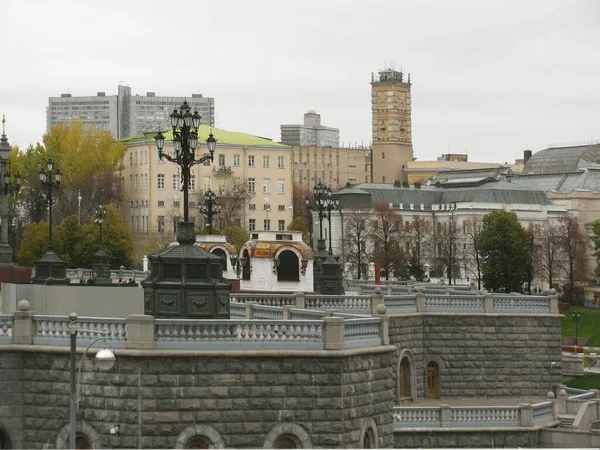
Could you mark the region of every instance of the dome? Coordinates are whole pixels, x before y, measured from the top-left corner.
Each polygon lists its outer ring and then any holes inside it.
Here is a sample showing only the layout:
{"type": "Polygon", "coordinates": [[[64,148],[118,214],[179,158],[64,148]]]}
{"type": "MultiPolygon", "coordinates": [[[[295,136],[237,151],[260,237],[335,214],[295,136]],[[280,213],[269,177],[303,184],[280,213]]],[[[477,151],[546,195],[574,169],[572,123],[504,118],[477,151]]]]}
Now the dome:
{"type": "Polygon", "coordinates": [[[307,113],[310,114],[317,114],[316,108],[314,106],[310,106],[308,109],[307,113]]]}
{"type": "Polygon", "coordinates": [[[523,172],[528,173],[540,174],[545,173],[556,173],[573,172],[588,167],[600,164],[600,144],[566,147],[560,147],[544,149],[534,154],[526,163],[523,172]]]}

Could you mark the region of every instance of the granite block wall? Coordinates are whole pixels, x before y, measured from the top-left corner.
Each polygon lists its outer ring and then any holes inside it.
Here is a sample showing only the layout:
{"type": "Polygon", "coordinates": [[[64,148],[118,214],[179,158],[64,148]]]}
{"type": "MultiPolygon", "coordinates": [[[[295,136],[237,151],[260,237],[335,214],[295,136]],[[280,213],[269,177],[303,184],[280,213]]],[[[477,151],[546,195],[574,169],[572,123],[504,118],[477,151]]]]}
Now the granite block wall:
{"type": "Polygon", "coordinates": [[[560,362],[560,315],[530,315],[524,316],[489,314],[425,314],[421,315],[394,316],[390,317],[390,342],[402,349],[409,349],[414,356],[418,397],[426,397],[426,371],[429,361],[437,361],[439,368],[439,397],[543,397],[562,381],[560,362]]]}
{"type": "Polygon", "coordinates": [[[23,361],[20,353],[2,352],[0,354],[0,448],[23,448],[23,442],[23,383],[22,379],[23,367],[22,365],[23,361]]]}
{"type": "Polygon", "coordinates": [[[539,438],[540,430],[523,429],[503,430],[494,430],[489,428],[484,430],[478,429],[474,429],[467,431],[432,431],[396,432],[394,435],[394,448],[535,448],[539,446],[539,438]]]}
{"type": "MultiPolygon", "coordinates": [[[[370,352],[319,352],[315,357],[306,352],[301,357],[279,352],[254,352],[248,356],[203,356],[201,352],[169,356],[167,352],[154,352],[161,357],[150,357],[151,352],[116,351],[117,363],[110,372],[99,372],[89,360],[85,360],[82,373],[78,419],[79,430],[97,435],[103,447],[120,448],[175,448],[187,439],[186,431],[203,425],[216,432],[210,437],[225,447],[262,448],[269,436],[274,437],[283,424],[291,424],[305,433],[312,447],[356,447],[360,445],[366,427],[375,424],[378,447],[392,447],[392,408],[394,404],[393,372],[396,358],[393,346],[370,352]],[[110,427],[119,424],[119,435],[110,435],[110,427]]],[[[0,415],[0,426],[6,427],[15,444],[22,434],[22,448],[54,448],[59,435],[65,437],[69,419],[69,357],[67,352],[47,352],[16,352],[11,360],[16,369],[1,367],[0,380],[13,369],[22,384],[11,386],[16,395],[10,402],[0,396],[0,413],[22,410],[22,420],[12,422],[0,415]]]]}

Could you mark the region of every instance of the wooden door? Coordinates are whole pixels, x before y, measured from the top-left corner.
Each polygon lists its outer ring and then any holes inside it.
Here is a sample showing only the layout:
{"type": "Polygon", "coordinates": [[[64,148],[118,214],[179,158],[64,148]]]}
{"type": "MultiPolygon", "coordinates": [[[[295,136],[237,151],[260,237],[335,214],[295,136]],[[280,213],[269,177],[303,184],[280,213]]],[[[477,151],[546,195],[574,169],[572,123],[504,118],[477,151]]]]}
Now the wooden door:
{"type": "Polygon", "coordinates": [[[437,363],[432,361],[428,364],[427,369],[427,397],[433,399],[439,398],[439,372],[437,363]]]}

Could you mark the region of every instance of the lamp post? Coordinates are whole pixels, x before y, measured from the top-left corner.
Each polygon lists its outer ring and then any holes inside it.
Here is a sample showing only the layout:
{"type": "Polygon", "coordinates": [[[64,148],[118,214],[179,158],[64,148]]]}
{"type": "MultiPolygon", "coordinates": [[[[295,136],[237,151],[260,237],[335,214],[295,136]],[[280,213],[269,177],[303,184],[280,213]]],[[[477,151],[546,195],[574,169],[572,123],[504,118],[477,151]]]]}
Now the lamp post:
{"type": "Polygon", "coordinates": [[[94,282],[97,285],[112,285],[109,256],[104,251],[103,246],[102,229],[104,220],[107,215],[107,208],[101,204],[95,208],[95,222],[99,227],[99,250],[92,256],[92,267],[94,282]]]}
{"type": "Polygon", "coordinates": [[[216,198],[216,194],[209,188],[204,194],[204,203],[200,206],[200,210],[202,214],[206,217],[209,230],[209,234],[212,234],[212,226],[213,216],[219,213],[222,207],[220,203],[217,202],[216,198]]]}
{"type": "Polygon", "coordinates": [[[81,195],[81,191],[82,190],[78,189],[78,198],[77,196],[78,204],[78,224],[80,224],[81,216],[81,202],[82,198],[81,195]]]}
{"type": "Polygon", "coordinates": [[[198,129],[200,125],[201,117],[196,110],[193,115],[186,100],[177,111],[175,108],[170,115],[173,137],[174,154],[163,153],[164,143],[165,139],[160,130],[155,137],[155,141],[159,152],[159,158],[164,158],[180,167],[182,180],[183,184],[184,222],[188,222],[189,216],[189,207],[188,203],[189,187],[189,182],[191,174],[191,168],[195,165],[203,163],[206,161],[213,161],[214,157],[214,153],[217,141],[211,132],[206,140],[209,153],[197,158],[196,151],[198,140],[198,129]]]}
{"type": "Polygon", "coordinates": [[[311,248],[315,248],[313,246],[313,224],[311,211],[310,206],[310,199],[307,195],[305,198],[305,202],[308,215],[307,220],[308,218],[309,236],[310,234],[309,241],[311,248]]]}
{"type": "Polygon", "coordinates": [[[5,118],[3,115],[2,123],[3,127],[2,134],[0,138],[0,170],[1,174],[0,179],[0,183],[2,183],[2,188],[0,193],[1,197],[0,248],[0,265],[13,265],[13,251],[8,241],[8,229],[9,225],[8,214],[8,195],[14,195],[19,192],[21,185],[21,176],[17,173],[15,176],[15,183],[11,183],[11,175],[9,171],[9,157],[11,149],[5,131],[5,118]]]}
{"type": "Polygon", "coordinates": [[[329,236],[329,254],[331,255],[333,254],[332,249],[332,243],[331,214],[331,210],[339,210],[339,197],[333,197],[330,188],[327,193],[326,204],[327,216],[329,228],[328,238],[329,236]]]}
{"type": "MultiPolygon", "coordinates": [[[[83,362],[88,350],[97,342],[109,338],[105,335],[94,339],[85,350],[82,356],[79,367],[78,376],[76,367],[77,361],[76,353],[77,351],[77,334],[79,330],[77,324],[77,315],[74,311],[69,314],[70,323],[68,328],[70,337],[70,406],[69,429],[69,449],[76,449],[76,417],[79,401],[79,392],[81,373],[83,362]]],[[[96,352],[95,361],[98,368],[105,371],[109,370],[113,367],[116,360],[114,353],[108,349],[103,349],[96,352]]],[[[92,333],[101,334],[108,334],[108,332],[94,331],[92,333]]],[[[80,330],[83,331],[93,331],[91,330],[80,330]]]]}
{"type": "Polygon", "coordinates": [[[580,321],[581,317],[581,315],[579,311],[577,311],[572,313],[572,321],[574,322],[576,330],[576,332],[575,353],[577,353],[577,347],[579,346],[578,335],[578,325],[580,321]]]}
{"type": "Polygon", "coordinates": [[[40,168],[39,175],[42,190],[45,190],[45,198],[48,204],[49,218],[49,230],[48,251],[40,260],[36,261],[35,266],[36,274],[32,281],[37,284],[60,283],[64,283],[68,284],[70,281],[66,276],[66,262],[59,258],[53,250],[52,227],[53,192],[59,188],[62,180],[62,174],[60,168],[56,167],[55,162],[51,158],[47,160],[46,169],[44,167],[40,168]]]}
{"type": "Polygon", "coordinates": [[[100,250],[104,249],[103,248],[102,237],[102,227],[105,216],[106,218],[107,212],[107,208],[100,204],[96,207],[95,212],[96,218],[94,222],[98,224],[99,228],[99,242],[100,250]]]}

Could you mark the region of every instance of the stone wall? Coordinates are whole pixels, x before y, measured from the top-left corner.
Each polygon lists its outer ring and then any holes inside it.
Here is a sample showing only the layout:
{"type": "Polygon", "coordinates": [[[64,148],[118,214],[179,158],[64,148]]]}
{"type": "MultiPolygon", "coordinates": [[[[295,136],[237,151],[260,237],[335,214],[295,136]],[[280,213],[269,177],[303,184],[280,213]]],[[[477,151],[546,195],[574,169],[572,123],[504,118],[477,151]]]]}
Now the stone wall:
{"type": "Polygon", "coordinates": [[[0,448],[23,448],[23,431],[22,427],[23,419],[23,383],[22,379],[23,369],[22,364],[23,362],[21,354],[15,353],[4,352],[0,354],[0,448]]]}
{"type": "Polygon", "coordinates": [[[525,397],[530,396],[543,397],[561,382],[560,315],[527,315],[523,316],[492,314],[449,314],[397,315],[390,317],[390,343],[413,354],[416,368],[417,398],[426,397],[426,376],[427,364],[431,361],[437,362],[439,369],[439,397],[525,397]]]}
{"type": "Polygon", "coordinates": [[[408,431],[394,432],[394,448],[533,448],[538,447],[540,430],[524,429],[515,428],[510,430],[496,430],[488,428],[482,429],[472,428],[474,429],[461,431],[441,430],[416,431],[412,432],[408,431]]]}
{"type": "MultiPolygon", "coordinates": [[[[117,363],[110,372],[99,372],[87,358],[82,371],[78,427],[93,440],[97,438],[103,447],[120,448],[177,448],[198,430],[207,434],[215,445],[223,447],[263,447],[268,440],[289,432],[313,447],[358,447],[367,427],[375,428],[378,447],[392,447],[392,408],[394,404],[393,374],[395,366],[395,348],[387,346],[378,348],[342,351],[297,352],[269,351],[243,352],[185,352],[116,350],[117,363]],[[119,436],[109,434],[110,428],[119,424],[119,436]]],[[[0,395],[0,425],[8,430],[13,441],[27,448],[53,447],[67,439],[69,415],[69,355],[67,349],[58,349],[54,352],[41,352],[0,353],[0,377],[14,395],[0,395]],[[23,410],[22,427],[19,417],[12,420],[5,413],[19,410],[23,410]],[[17,383],[6,380],[9,373],[24,381],[17,383]]]]}

